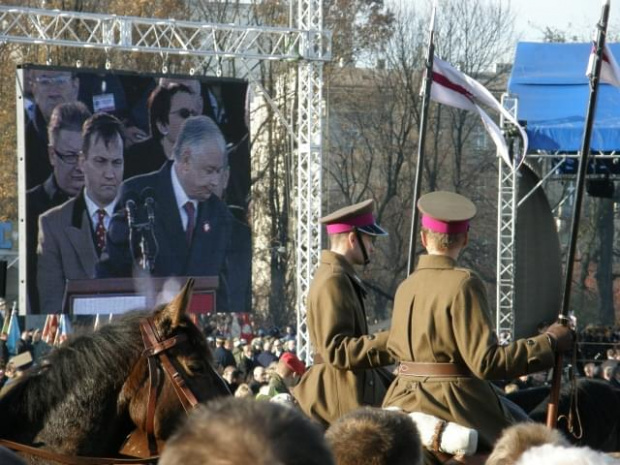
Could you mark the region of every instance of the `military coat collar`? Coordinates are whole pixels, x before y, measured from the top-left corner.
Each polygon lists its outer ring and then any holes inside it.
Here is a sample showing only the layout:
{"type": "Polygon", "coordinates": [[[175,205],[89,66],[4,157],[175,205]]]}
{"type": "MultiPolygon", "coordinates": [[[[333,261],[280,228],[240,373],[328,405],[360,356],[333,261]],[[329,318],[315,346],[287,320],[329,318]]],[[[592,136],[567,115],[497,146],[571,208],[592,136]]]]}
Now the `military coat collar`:
{"type": "Polygon", "coordinates": [[[430,254],[421,256],[418,263],[417,270],[426,269],[452,269],[456,267],[456,261],[450,257],[442,255],[434,255],[430,254]]]}
{"type": "Polygon", "coordinates": [[[321,256],[321,263],[334,267],[339,267],[360,290],[362,297],[366,297],[367,291],[361,279],[357,274],[353,266],[345,259],[343,255],[327,250],[323,250],[321,256]]]}

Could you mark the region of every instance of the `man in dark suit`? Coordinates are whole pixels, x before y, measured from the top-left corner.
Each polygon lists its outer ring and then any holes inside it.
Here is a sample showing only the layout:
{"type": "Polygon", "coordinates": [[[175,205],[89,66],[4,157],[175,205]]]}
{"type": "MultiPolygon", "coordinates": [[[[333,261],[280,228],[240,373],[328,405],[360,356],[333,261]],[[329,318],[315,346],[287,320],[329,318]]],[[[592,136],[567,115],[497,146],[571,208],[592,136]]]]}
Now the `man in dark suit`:
{"type": "Polygon", "coordinates": [[[75,74],[68,71],[63,71],[47,69],[32,69],[26,75],[31,87],[33,99],[35,104],[33,118],[27,122],[25,131],[26,157],[26,166],[27,170],[26,185],[29,189],[45,181],[52,170],[48,156],[48,137],[47,126],[49,122],[54,108],[61,103],[76,102],[79,89],[79,80],[75,74]]]}
{"type": "Polygon", "coordinates": [[[42,215],[39,220],[38,266],[37,279],[42,313],[59,313],[61,309],[66,279],[89,279],[95,277],[95,266],[102,254],[105,247],[105,236],[117,202],[117,196],[123,173],[123,154],[124,136],[122,123],[114,116],[99,112],[85,122],[83,130],[83,146],[78,162],[84,175],[85,188],[74,198],[42,215]]]}
{"type": "Polygon", "coordinates": [[[39,216],[50,209],[63,203],[78,194],[84,183],[84,176],[79,165],[78,160],[83,141],[82,134],[82,125],[92,114],[82,102],[73,102],[60,104],[54,108],[48,127],[48,155],[53,171],[45,182],[27,191],[26,196],[27,236],[27,284],[30,313],[40,313],[36,276],[37,266],[37,260],[36,251],[38,239],[38,224],[39,216]]]}
{"type": "Polygon", "coordinates": [[[227,207],[214,193],[221,181],[221,175],[225,168],[226,143],[216,124],[206,116],[189,117],[181,129],[173,151],[174,159],[167,162],[159,171],[135,177],[124,182],[121,191],[121,205],[127,206],[127,201],[140,197],[136,214],[137,223],[143,223],[150,215],[152,224],[150,230],[137,231],[135,227],[130,228],[126,211],[119,212],[113,219],[107,240],[109,258],[100,264],[98,271],[99,277],[120,276],[130,276],[137,271],[146,271],[155,276],[219,276],[220,280],[216,303],[218,310],[227,310],[226,260],[230,245],[232,219],[227,207]],[[142,253],[140,236],[144,236],[152,255],[142,253]]]}

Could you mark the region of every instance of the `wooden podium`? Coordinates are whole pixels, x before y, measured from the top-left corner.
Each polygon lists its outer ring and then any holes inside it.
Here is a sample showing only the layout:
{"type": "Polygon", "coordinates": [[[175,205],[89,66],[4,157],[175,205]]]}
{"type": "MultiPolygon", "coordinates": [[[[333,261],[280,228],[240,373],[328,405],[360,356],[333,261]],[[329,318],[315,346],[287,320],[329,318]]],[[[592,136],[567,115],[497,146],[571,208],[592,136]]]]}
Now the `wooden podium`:
{"type": "MultiPolygon", "coordinates": [[[[181,289],[189,277],[172,277],[150,278],[114,278],[75,280],[67,280],[63,300],[63,313],[74,315],[119,314],[136,309],[154,309],[157,305],[169,302],[181,289]]],[[[190,304],[190,313],[205,314],[217,312],[216,291],[219,284],[218,277],[210,276],[204,277],[194,277],[193,295],[190,304]]]]}

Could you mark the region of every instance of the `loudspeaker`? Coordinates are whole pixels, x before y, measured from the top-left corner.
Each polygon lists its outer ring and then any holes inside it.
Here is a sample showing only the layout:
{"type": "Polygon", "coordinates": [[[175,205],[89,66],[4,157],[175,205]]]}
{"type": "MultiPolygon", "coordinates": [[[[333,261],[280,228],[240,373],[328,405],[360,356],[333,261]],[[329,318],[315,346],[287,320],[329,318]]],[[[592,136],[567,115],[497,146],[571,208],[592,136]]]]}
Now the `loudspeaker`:
{"type": "Polygon", "coordinates": [[[606,179],[598,179],[594,180],[586,180],[586,190],[589,195],[593,197],[604,198],[612,198],[614,194],[614,184],[612,180],[606,179]]]}
{"type": "Polygon", "coordinates": [[[6,295],[7,271],[8,263],[6,260],[0,260],[0,298],[1,298],[5,299],[6,295]]]}

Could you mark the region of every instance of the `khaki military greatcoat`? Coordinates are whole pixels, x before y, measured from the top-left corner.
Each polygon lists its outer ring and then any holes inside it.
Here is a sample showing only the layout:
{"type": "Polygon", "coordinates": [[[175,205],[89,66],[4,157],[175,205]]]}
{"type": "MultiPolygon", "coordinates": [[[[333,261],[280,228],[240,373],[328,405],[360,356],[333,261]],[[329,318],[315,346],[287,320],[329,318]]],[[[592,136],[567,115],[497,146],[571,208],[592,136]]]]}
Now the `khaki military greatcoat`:
{"type": "Polygon", "coordinates": [[[365,292],[361,281],[350,264],[341,255],[323,250],[319,266],[309,289],[307,305],[307,318],[308,330],[312,346],[324,363],[315,363],[304,375],[293,393],[305,413],[327,426],[342,415],[363,405],[380,406],[386,390],[381,377],[373,368],[387,365],[393,362],[386,350],[387,331],[369,336],[363,300],[365,292]]]}
{"type": "Polygon", "coordinates": [[[416,270],[397,290],[391,328],[388,340],[388,351],[399,361],[453,363],[471,370],[471,377],[441,378],[399,376],[390,387],[383,406],[398,406],[408,412],[419,411],[478,430],[480,450],[491,448],[503,428],[515,422],[500,401],[494,389],[487,380],[516,378],[521,375],[549,368],[555,363],[553,351],[545,334],[515,341],[506,346],[500,347],[491,322],[485,290],[480,279],[470,270],[455,267],[455,261],[448,257],[433,255],[422,256],[416,270]]]}

